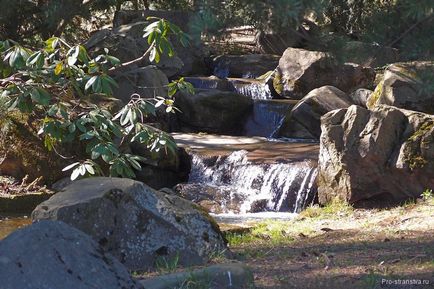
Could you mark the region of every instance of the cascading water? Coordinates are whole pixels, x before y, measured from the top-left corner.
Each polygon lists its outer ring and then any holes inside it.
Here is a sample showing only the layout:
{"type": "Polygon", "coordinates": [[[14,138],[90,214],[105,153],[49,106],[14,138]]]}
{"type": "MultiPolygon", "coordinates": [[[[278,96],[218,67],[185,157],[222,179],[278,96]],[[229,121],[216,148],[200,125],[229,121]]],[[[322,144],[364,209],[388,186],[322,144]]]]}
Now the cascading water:
{"type": "Polygon", "coordinates": [[[239,213],[264,211],[287,212],[298,212],[304,208],[308,203],[312,201],[316,189],[314,183],[317,174],[316,165],[311,161],[306,161],[283,163],[255,163],[248,160],[247,156],[248,152],[244,150],[235,151],[227,156],[220,156],[213,160],[208,159],[200,154],[193,154],[192,159],[192,167],[189,179],[189,183],[199,183],[203,185],[212,186],[226,191],[230,191],[231,197],[242,201],[239,205],[239,213]]]}
{"type": "Polygon", "coordinates": [[[232,83],[233,89],[233,90],[252,99],[257,100],[263,100],[272,99],[272,94],[267,84],[261,81],[253,81],[255,80],[247,81],[242,81],[234,79],[230,79],[228,80],[232,83]]]}
{"type": "Polygon", "coordinates": [[[249,117],[245,125],[244,134],[248,136],[260,136],[269,138],[273,138],[276,134],[283,122],[287,113],[293,105],[293,102],[277,101],[269,100],[265,101],[261,100],[254,101],[252,116],[249,117]]]}

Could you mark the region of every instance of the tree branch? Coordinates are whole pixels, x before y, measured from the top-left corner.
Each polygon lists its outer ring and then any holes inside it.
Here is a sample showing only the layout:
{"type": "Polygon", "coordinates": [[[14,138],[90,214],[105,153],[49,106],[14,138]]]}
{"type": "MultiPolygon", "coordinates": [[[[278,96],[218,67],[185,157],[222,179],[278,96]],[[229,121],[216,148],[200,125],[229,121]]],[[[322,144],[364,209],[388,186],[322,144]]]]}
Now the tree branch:
{"type": "Polygon", "coordinates": [[[118,66],[109,69],[108,74],[111,75],[115,74],[121,71],[126,70],[132,66],[139,64],[149,57],[149,55],[151,51],[155,46],[155,42],[150,45],[150,46],[144,53],[143,55],[133,60],[123,63],[118,66]]]}

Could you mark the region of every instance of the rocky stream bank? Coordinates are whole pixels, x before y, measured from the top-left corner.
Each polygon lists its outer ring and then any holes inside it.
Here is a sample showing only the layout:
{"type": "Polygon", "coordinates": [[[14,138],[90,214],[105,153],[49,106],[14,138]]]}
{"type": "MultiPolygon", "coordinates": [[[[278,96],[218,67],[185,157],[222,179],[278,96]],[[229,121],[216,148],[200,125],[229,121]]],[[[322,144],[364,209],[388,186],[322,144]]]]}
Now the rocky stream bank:
{"type": "MultiPolygon", "coordinates": [[[[176,288],[253,288],[254,281],[262,288],[300,288],[294,271],[309,274],[310,288],[324,288],[313,285],[319,279],[329,284],[322,271],[339,263],[332,275],[337,278],[343,274],[347,281],[353,273],[360,277],[352,288],[366,288],[360,279],[370,275],[362,270],[373,264],[361,260],[354,271],[345,271],[346,262],[353,258],[370,258],[367,253],[350,255],[334,259],[334,251],[362,250],[365,243],[363,222],[370,220],[366,208],[388,207],[419,198],[423,192],[428,198],[434,187],[434,92],[425,85],[425,73],[434,71],[434,63],[429,61],[399,63],[397,57],[383,58],[382,68],[365,66],[356,60],[342,63],[326,51],[311,51],[303,48],[285,47],[280,54],[212,55],[210,48],[202,44],[192,49],[175,47],[178,53],[174,58],[163,59],[158,65],[141,63],[133,75],[118,75],[119,88],[114,92],[115,99],[104,104],[114,108],[135,93],[149,98],[167,94],[168,81],[183,75],[195,88],[195,93],[179,92],[175,97],[175,105],[181,111],[167,118],[148,122],[171,133],[178,146],[175,156],[169,157],[160,151],[155,159],[149,158],[135,180],[111,178],[92,178],[71,182],[60,173],[65,161],[41,149],[43,145],[30,121],[16,116],[0,133],[0,175],[4,175],[0,197],[0,243],[0,278],[5,289],[46,288],[64,284],[64,288],[135,288],[154,289],[169,286],[176,288]],[[277,235],[289,242],[273,242],[275,235],[261,235],[268,244],[259,242],[249,251],[249,242],[238,243],[233,231],[223,234],[215,220],[219,215],[260,214],[269,212],[299,214],[296,219],[286,222],[277,235]],[[317,218],[308,213],[340,202],[365,209],[352,213],[336,211],[337,215],[320,221],[322,228],[304,231],[294,228],[302,218],[317,218]],[[364,214],[357,228],[348,228],[335,221],[340,215],[348,219],[346,224],[364,214]],[[17,213],[31,215],[32,224],[9,235],[9,228],[29,224],[29,218],[15,219],[17,213]],[[233,252],[245,254],[244,260],[254,271],[232,260],[241,258],[233,252]],[[178,267],[194,268],[186,273],[174,272],[178,267]],[[174,274],[155,278],[158,270],[174,274]],[[208,287],[185,287],[189,281],[208,287]],[[314,266],[303,261],[310,258],[317,260],[314,266]],[[279,280],[270,280],[270,272],[275,272],[279,280]],[[358,245],[347,246],[353,237],[358,245]],[[287,256],[285,263],[277,255],[287,256]]],[[[86,45],[92,52],[107,46],[122,61],[142,55],[147,46],[142,37],[144,11],[117,15],[113,28],[96,32],[86,45]]],[[[424,230],[416,226],[401,229],[395,236],[377,234],[369,248],[384,248],[392,241],[416,250],[424,267],[416,274],[427,278],[425,263],[432,259],[432,251],[424,250],[413,244],[419,236],[423,245],[432,246],[432,222],[424,230]],[[408,243],[399,241],[401,237],[408,238],[408,243]]],[[[423,214],[415,216],[421,221],[434,218],[432,203],[423,204],[423,214]]],[[[188,30],[184,16],[165,12],[165,16],[188,30]]],[[[149,157],[143,147],[132,145],[131,151],[149,157]]],[[[379,216],[378,222],[384,222],[392,231],[394,222],[379,216]]],[[[394,265],[391,254],[386,261],[394,265]]],[[[414,265],[412,258],[404,264],[414,265]]]]}

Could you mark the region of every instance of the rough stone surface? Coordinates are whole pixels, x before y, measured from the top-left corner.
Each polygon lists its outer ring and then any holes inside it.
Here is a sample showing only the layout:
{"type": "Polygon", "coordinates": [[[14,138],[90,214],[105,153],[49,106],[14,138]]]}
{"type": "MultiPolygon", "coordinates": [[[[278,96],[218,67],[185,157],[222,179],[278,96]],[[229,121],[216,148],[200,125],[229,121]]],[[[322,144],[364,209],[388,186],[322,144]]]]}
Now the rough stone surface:
{"type": "Polygon", "coordinates": [[[373,200],[377,205],[383,202],[388,204],[404,200],[411,197],[418,197],[425,189],[434,187],[434,116],[417,112],[400,109],[388,106],[379,106],[370,111],[354,105],[346,109],[335,110],[323,116],[320,148],[318,188],[320,202],[325,203],[336,197],[355,203],[363,204],[364,200],[373,200]]]}
{"type": "Polygon", "coordinates": [[[336,109],[349,107],[353,103],[346,93],[332,86],[325,86],[313,90],[300,101],[292,110],[289,116],[289,120],[285,120],[291,124],[296,123],[304,128],[314,137],[318,139],[321,134],[321,129],[320,125],[322,116],[328,112],[336,109]]]}
{"type": "Polygon", "coordinates": [[[231,77],[240,78],[256,78],[270,71],[272,71],[276,68],[279,61],[279,56],[275,55],[259,54],[250,54],[248,55],[224,55],[218,56],[213,59],[212,68],[215,75],[221,78],[231,77]]]}
{"type": "Polygon", "coordinates": [[[185,92],[181,92],[176,95],[175,105],[181,112],[177,114],[181,127],[183,131],[196,131],[216,133],[235,134],[239,133],[243,130],[244,122],[253,107],[253,101],[248,97],[242,95],[235,92],[221,91],[213,89],[207,90],[197,89],[193,95],[185,92]]]}
{"type": "Polygon", "coordinates": [[[303,126],[297,122],[293,120],[290,116],[290,110],[285,117],[285,118],[282,123],[282,124],[277,133],[277,137],[282,137],[298,139],[315,139],[316,137],[311,133],[303,126]]]}
{"type": "Polygon", "coordinates": [[[93,289],[97,288],[112,289],[136,289],[143,288],[140,284],[132,280],[126,268],[110,254],[105,253],[97,243],[84,233],[62,222],[50,221],[41,221],[11,234],[5,239],[0,242],[0,277],[2,289],[45,289],[54,288],[77,289],[93,289]]]}
{"type": "Polygon", "coordinates": [[[187,281],[195,282],[196,288],[219,289],[247,289],[254,288],[254,284],[253,275],[247,266],[241,263],[232,263],[226,264],[214,265],[203,269],[199,269],[189,272],[184,272],[161,276],[141,281],[139,282],[147,289],[185,288],[182,286],[189,283],[187,281]]]}
{"type": "Polygon", "coordinates": [[[118,87],[113,90],[113,96],[127,104],[133,94],[138,94],[144,98],[153,98],[156,96],[167,96],[167,86],[169,82],[167,76],[155,66],[147,66],[145,67],[138,68],[126,74],[124,73],[114,76],[114,79],[118,82],[118,87]]]}
{"type": "Polygon", "coordinates": [[[350,94],[349,96],[354,104],[361,106],[365,108],[367,107],[367,101],[370,96],[373,92],[373,91],[368,89],[360,88],[350,94]]]}
{"type": "Polygon", "coordinates": [[[374,92],[369,98],[367,106],[371,108],[377,105],[382,104],[389,105],[401,108],[434,114],[434,90],[433,86],[434,80],[434,62],[412,62],[408,63],[402,63],[390,65],[385,71],[383,81],[378,84],[374,92]]]}
{"type": "Polygon", "coordinates": [[[238,212],[245,198],[242,194],[238,194],[232,190],[219,187],[212,186],[204,184],[194,183],[184,183],[182,184],[177,184],[174,188],[175,193],[182,197],[195,203],[201,206],[209,212],[219,214],[221,213],[238,212]]]}
{"type": "Polygon", "coordinates": [[[218,227],[207,214],[192,203],[178,197],[155,191],[142,183],[128,179],[110,178],[91,178],[74,182],[63,191],[58,193],[50,199],[37,207],[32,214],[32,220],[49,219],[63,221],[79,229],[93,237],[102,247],[120,260],[128,269],[133,270],[145,269],[153,267],[156,260],[160,258],[175,258],[179,253],[179,264],[184,265],[200,264],[208,260],[209,255],[216,251],[220,251],[226,248],[225,244],[218,227]]]}
{"type": "MultiPolygon", "coordinates": [[[[14,112],[0,118],[0,175],[10,176],[20,180],[27,176],[27,181],[31,182],[36,179],[41,177],[42,179],[40,183],[51,184],[66,174],[61,170],[69,163],[60,157],[53,151],[49,152],[44,145],[44,141],[38,134],[39,122],[32,123],[31,118],[27,115],[18,112],[14,112]]],[[[63,147],[58,149],[59,153],[64,153],[63,147]]],[[[70,152],[75,150],[70,148],[70,152]]]]}
{"type": "Polygon", "coordinates": [[[375,73],[373,69],[349,63],[341,64],[324,52],[312,51],[294,48],[288,48],[280,59],[278,67],[274,77],[276,81],[275,86],[276,90],[284,97],[296,99],[300,99],[313,89],[328,85],[334,86],[347,93],[359,88],[364,87],[370,88],[373,84],[375,77],[375,73]]]}

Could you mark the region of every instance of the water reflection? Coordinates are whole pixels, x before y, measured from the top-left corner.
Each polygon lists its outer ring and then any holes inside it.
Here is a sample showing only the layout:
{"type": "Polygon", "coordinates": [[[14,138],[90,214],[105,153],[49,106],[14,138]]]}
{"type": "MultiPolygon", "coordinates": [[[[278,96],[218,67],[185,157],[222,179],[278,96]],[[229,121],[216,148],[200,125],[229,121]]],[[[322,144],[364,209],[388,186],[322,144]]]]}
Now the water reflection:
{"type": "Polygon", "coordinates": [[[0,215],[0,240],[3,239],[9,235],[9,234],[18,229],[26,226],[31,224],[31,220],[28,216],[18,215],[12,216],[10,215],[6,216],[0,215]]]}

